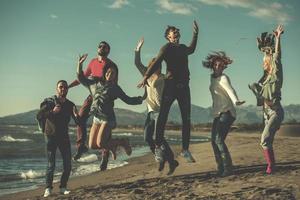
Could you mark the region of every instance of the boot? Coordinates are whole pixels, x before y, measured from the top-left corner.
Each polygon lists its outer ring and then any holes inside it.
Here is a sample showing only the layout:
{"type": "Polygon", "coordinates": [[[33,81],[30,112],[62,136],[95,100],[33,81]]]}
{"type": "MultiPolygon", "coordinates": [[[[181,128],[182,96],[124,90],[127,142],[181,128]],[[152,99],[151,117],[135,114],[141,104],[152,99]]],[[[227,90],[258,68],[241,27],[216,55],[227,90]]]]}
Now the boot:
{"type": "Polygon", "coordinates": [[[81,144],[78,149],[76,153],[73,158],[73,160],[77,161],[77,160],[81,158],[82,154],[86,153],[88,150],[87,146],[85,144],[81,144]]]}
{"type": "Polygon", "coordinates": [[[109,149],[112,154],[112,159],[115,160],[116,160],[117,155],[116,150],[117,152],[117,148],[119,144],[118,145],[119,142],[114,139],[111,139],[110,141],[110,145],[108,145],[109,147],[109,149]]]}
{"type": "Polygon", "coordinates": [[[100,171],[105,171],[107,168],[109,156],[109,151],[104,149],[102,151],[102,158],[100,164],[100,171]]]}
{"type": "Polygon", "coordinates": [[[275,162],[274,155],[274,154],[273,150],[269,149],[265,149],[263,150],[264,152],[264,156],[267,163],[267,167],[266,172],[268,174],[272,174],[274,171],[273,170],[275,162]]]}
{"type": "Polygon", "coordinates": [[[221,156],[222,161],[223,165],[223,171],[221,175],[223,177],[228,176],[233,174],[233,169],[231,156],[230,156],[229,152],[227,153],[223,153],[221,156]]]}
{"type": "Polygon", "coordinates": [[[169,173],[168,171],[167,175],[172,175],[177,167],[179,166],[179,164],[177,160],[172,160],[174,161],[170,161],[169,164],[169,173]]]}
{"type": "Polygon", "coordinates": [[[127,138],[122,138],[124,139],[120,139],[120,147],[121,145],[124,149],[127,155],[130,156],[132,152],[132,148],[129,142],[129,139],[127,138]]]}
{"type": "Polygon", "coordinates": [[[223,162],[220,151],[219,150],[217,146],[213,141],[212,144],[213,149],[216,162],[217,166],[217,175],[221,175],[223,172],[224,171],[223,162]]]}
{"type": "Polygon", "coordinates": [[[249,89],[253,92],[256,98],[257,102],[257,106],[262,106],[263,104],[263,99],[261,95],[260,94],[261,86],[257,83],[252,83],[254,84],[249,85],[251,84],[248,84],[249,89]]]}

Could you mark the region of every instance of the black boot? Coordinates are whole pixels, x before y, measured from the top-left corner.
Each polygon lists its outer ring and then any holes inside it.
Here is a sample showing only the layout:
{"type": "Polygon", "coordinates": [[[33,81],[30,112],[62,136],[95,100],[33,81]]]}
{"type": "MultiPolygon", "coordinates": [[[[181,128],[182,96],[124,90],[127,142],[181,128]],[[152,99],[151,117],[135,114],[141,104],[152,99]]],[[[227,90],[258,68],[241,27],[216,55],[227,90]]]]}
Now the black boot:
{"type": "Polygon", "coordinates": [[[251,84],[248,85],[249,89],[253,92],[256,98],[257,102],[257,106],[262,106],[263,104],[263,99],[261,95],[260,96],[261,86],[257,83],[252,83],[254,84],[249,85],[251,84]]]}
{"type": "Polygon", "coordinates": [[[223,164],[223,169],[224,169],[222,174],[220,175],[223,177],[228,176],[233,174],[233,168],[232,161],[231,157],[229,153],[222,153],[221,156],[223,164]]]}
{"type": "Polygon", "coordinates": [[[75,161],[76,161],[81,158],[82,154],[86,153],[88,150],[87,146],[83,144],[81,145],[80,145],[76,153],[73,158],[75,161]]]}
{"type": "Polygon", "coordinates": [[[100,164],[100,171],[105,171],[107,168],[109,157],[109,151],[105,150],[102,150],[102,158],[100,164]]]}

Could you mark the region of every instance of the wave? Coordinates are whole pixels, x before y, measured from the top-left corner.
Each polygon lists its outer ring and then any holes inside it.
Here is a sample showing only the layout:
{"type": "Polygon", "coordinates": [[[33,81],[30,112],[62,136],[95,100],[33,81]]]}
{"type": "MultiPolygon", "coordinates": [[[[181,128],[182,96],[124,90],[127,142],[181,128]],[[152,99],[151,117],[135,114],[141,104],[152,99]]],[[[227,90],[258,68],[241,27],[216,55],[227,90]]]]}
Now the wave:
{"type": "Polygon", "coordinates": [[[32,179],[39,178],[45,176],[45,172],[39,172],[32,170],[30,170],[26,172],[22,172],[13,174],[4,174],[6,175],[1,174],[0,177],[0,184],[1,182],[5,182],[16,181],[26,179],[32,179]]]}
{"type": "Polygon", "coordinates": [[[34,134],[42,134],[44,133],[40,130],[37,130],[32,133],[34,134]]]}
{"type": "Polygon", "coordinates": [[[22,125],[19,125],[16,127],[22,128],[26,128],[26,129],[30,127],[22,125]]]}
{"type": "Polygon", "coordinates": [[[80,159],[77,160],[77,162],[84,163],[89,162],[93,162],[98,160],[98,158],[96,154],[92,154],[85,156],[80,158],[80,159]]]}
{"type": "Polygon", "coordinates": [[[24,142],[33,141],[30,139],[16,139],[9,135],[5,136],[2,136],[0,139],[0,141],[7,142],[24,142]]]}
{"type": "Polygon", "coordinates": [[[39,172],[32,170],[30,170],[26,172],[22,172],[19,174],[21,178],[26,179],[33,179],[45,176],[45,172],[39,172]]]}
{"type": "Polygon", "coordinates": [[[74,135],[76,133],[72,131],[69,131],[68,134],[70,135],[74,135]]]}
{"type": "MultiPolygon", "coordinates": [[[[192,142],[207,142],[211,140],[208,138],[193,138],[189,140],[192,142]]],[[[174,141],[178,142],[182,140],[181,138],[168,138],[166,139],[170,141],[174,141]]]]}
{"type": "MultiPolygon", "coordinates": [[[[97,163],[93,163],[85,165],[80,165],[76,170],[72,172],[72,176],[78,176],[83,175],[90,174],[94,172],[96,172],[100,170],[99,166],[100,162],[95,162],[97,163]]],[[[109,170],[115,168],[121,167],[126,165],[129,163],[126,161],[109,161],[107,168],[109,170]]]]}
{"type": "Polygon", "coordinates": [[[124,132],[126,133],[113,133],[114,136],[133,136],[133,133],[129,132],[124,132]]]}

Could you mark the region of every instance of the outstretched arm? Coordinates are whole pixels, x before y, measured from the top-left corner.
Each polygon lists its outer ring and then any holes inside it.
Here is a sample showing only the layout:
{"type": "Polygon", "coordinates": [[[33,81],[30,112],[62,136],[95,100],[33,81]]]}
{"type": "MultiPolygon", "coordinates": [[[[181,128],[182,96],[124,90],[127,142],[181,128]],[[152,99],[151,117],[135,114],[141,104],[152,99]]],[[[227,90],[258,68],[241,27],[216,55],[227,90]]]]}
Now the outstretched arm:
{"type": "Polygon", "coordinates": [[[226,75],[224,75],[221,77],[220,84],[227,93],[233,103],[238,106],[243,104],[246,102],[244,101],[240,101],[234,89],[233,88],[229,79],[226,75]]]}
{"type": "Polygon", "coordinates": [[[118,85],[118,95],[117,93],[118,98],[119,98],[124,102],[127,104],[132,105],[137,105],[142,104],[143,100],[143,97],[139,96],[135,97],[129,97],[118,85]]]}
{"type": "Polygon", "coordinates": [[[135,64],[138,69],[143,76],[144,76],[145,72],[146,74],[147,68],[147,67],[142,64],[140,55],[140,51],[142,47],[144,42],[144,38],[141,38],[138,43],[135,50],[135,64]]]}
{"type": "Polygon", "coordinates": [[[284,31],[283,26],[284,25],[278,25],[278,26],[275,31],[273,31],[274,36],[275,34],[275,54],[278,59],[282,58],[281,57],[281,49],[280,38],[284,31]]]}
{"type": "Polygon", "coordinates": [[[191,42],[187,49],[187,53],[190,55],[190,54],[194,53],[194,52],[196,48],[198,36],[198,29],[199,31],[198,25],[196,21],[194,21],[193,24],[193,37],[191,42]]]}

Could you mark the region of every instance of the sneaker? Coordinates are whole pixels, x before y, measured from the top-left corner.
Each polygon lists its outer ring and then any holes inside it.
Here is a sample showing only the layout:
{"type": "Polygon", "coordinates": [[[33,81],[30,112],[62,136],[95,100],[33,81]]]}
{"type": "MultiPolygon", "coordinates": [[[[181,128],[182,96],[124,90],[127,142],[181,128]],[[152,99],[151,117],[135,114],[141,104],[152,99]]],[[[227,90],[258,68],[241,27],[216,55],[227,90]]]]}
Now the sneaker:
{"type": "Polygon", "coordinates": [[[173,160],[169,165],[169,173],[168,171],[167,175],[172,175],[177,167],[179,166],[179,164],[177,160],[173,160]]]}
{"type": "Polygon", "coordinates": [[[68,190],[65,188],[60,188],[60,194],[66,195],[70,193],[70,190],[68,190]]]}
{"type": "Polygon", "coordinates": [[[186,159],[188,161],[186,162],[192,163],[196,162],[191,153],[189,150],[183,150],[180,155],[186,159]]]}
{"type": "Polygon", "coordinates": [[[82,154],[86,153],[88,150],[88,148],[84,145],[83,145],[79,147],[77,152],[73,158],[75,161],[76,161],[81,158],[82,154]]]}
{"type": "Polygon", "coordinates": [[[164,158],[164,150],[163,152],[164,148],[162,144],[160,147],[158,145],[155,149],[155,159],[157,162],[161,162],[160,163],[165,161],[164,158]]]}
{"type": "Polygon", "coordinates": [[[131,146],[129,142],[129,140],[130,139],[126,138],[122,140],[122,146],[124,149],[127,155],[130,156],[132,152],[132,150],[131,146]]]}
{"type": "Polygon", "coordinates": [[[52,192],[52,189],[50,188],[46,188],[43,196],[46,197],[50,196],[52,192]]]}

